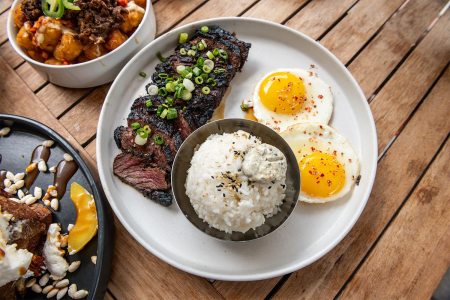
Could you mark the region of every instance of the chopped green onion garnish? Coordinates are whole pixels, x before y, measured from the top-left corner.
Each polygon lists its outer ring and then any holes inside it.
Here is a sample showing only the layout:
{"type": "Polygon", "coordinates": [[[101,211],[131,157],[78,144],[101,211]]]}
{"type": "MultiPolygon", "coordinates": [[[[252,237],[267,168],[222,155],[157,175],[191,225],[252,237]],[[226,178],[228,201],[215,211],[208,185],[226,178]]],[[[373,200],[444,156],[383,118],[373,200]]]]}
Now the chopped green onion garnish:
{"type": "Polygon", "coordinates": [[[180,73],[182,72],[187,68],[183,65],[178,65],[176,69],[178,74],[182,74],[180,73]]]}
{"type": "Polygon", "coordinates": [[[161,118],[165,118],[168,112],[168,109],[164,109],[160,115],[161,118]]]}
{"type": "Polygon", "coordinates": [[[167,57],[166,59],[164,56],[162,56],[161,52],[158,52],[157,55],[158,59],[162,62],[166,62],[167,61],[167,57]]]}
{"type": "Polygon", "coordinates": [[[178,114],[177,115],[177,110],[174,108],[169,108],[167,114],[166,118],[169,120],[177,118],[178,114]]]}
{"type": "Polygon", "coordinates": [[[215,48],[212,53],[213,53],[214,57],[215,56],[219,55],[219,49],[217,48],[215,48]]]}
{"type": "Polygon", "coordinates": [[[185,77],[190,73],[188,69],[183,69],[185,70],[181,71],[180,75],[183,77],[185,77]]]}
{"type": "Polygon", "coordinates": [[[141,78],[146,78],[147,74],[145,72],[141,71],[140,73],[139,71],[139,76],[143,77],[141,78]]]}
{"type": "Polygon", "coordinates": [[[135,122],[131,124],[131,127],[135,130],[139,129],[140,128],[140,124],[137,122],[135,122]]]}
{"type": "Polygon", "coordinates": [[[196,84],[202,84],[203,82],[203,78],[200,76],[199,76],[194,79],[196,84]]]}
{"type": "Polygon", "coordinates": [[[204,74],[199,75],[203,78],[204,81],[208,79],[208,74],[202,73],[204,74]]]}
{"type": "Polygon", "coordinates": [[[190,56],[195,56],[196,55],[196,51],[194,50],[188,50],[187,55],[190,56]]]}
{"type": "Polygon", "coordinates": [[[213,59],[214,57],[213,53],[210,51],[209,50],[206,54],[206,55],[209,59],[213,59]]]}
{"type": "Polygon", "coordinates": [[[210,74],[209,73],[213,70],[206,65],[203,65],[203,69],[202,67],[204,73],[210,74]]]}
{"type": "Polygon", "coordinates": [[[147,138],[143,138],[139,135],[136,135],[135,139],[134,140],[134,141],[137,145],[142,146],[146,144],[148,139],[148,136],[147,138]]]}
{"type": "Polygon", "coordinates": [[[165,87],[167,92],[174,92],[174,89],[176,85],[174,82],[168,82],[165,87]]]}
{"type": "Polygon", "coordinates": [[[183,56],[187,54],[187,50],[185,48],[181,48],[179,51],[182,56],[183,54],[183,56]]]}
{"type": "Polygon", "coordinates": [[[249,108],[248,104],[242,103],[240,106],[242,111],[247,111],[249,108]]]}
{"type": "Polygon", "coordinates": [[[190,92],[192,92],[195,88],[194,83],[189,79],[185,78],[183,81],[183,85],[186,89],[187,90],[190,92]]]}
{"type": "Polygon", "coordinates": [[[215,70],[214,68],[214,73],[217,74],[219,74],[225,72],[225,69],[221,68],[216,68],[215,70]]]}
{"type": "Polygon", "coordinates": [[[173,105],[174,99],[170,97],[167,97],[165,103],[168,105],[173,105]]]}
{"type": "Polygon", "coordinates": [[[210,88],[206,86],[204,86],[201,91],[202,91],[202,93],[207,95],[208,94],[210,93],[210,88]]]}
{"type": "Polygon", "coordinates": [[[147,100],[145,104],[147,108],[151,107],[153,104],[151,100],[147,100]]]}
{"type": "Polygon", "coordinates": [[[168,74],[164,73],[159,73],[158,76],[160,79],[166,79],[168,76],[168,74]]]}
{"type": "Polygon", "coordinates": [[[157,93],[161,96],[166,96],[167,95],[167,91],[166,88],[162,87],[164,88],[161,88],[159,89],[159,93],[157,93]]]}
{"type": "Polygon", "coordinates": [[[198,50],[202,51],[203,49],[204,51],[205,47],[202,43],[199,43],[198,46],[198,50]]]}
{"type": "Polygon", "coordinates": [[[139,128],[136,132],[136,134],[140,136],[140,137],[144,139],[148,138],[149,132],[147,131],[143,128],[139,128]]]}
{"type": "Polygon", "coordinates": [[[217,81],[216,83],[215,79],[211,78],[208,78],[207,83],[207,84],[211,84],[212,87],[215,87],[217,85],[217,81]]]}
{"type": "Polygon", "coordinates": [[[228,55],[226,51],[222,49],[219,49],[219,56],[224,59],[227,59],[228,57],[228,55]]]}
{"type": "Polygon", "coordinates": [[[209,30],[210,29],[206,26],[202,26],[200,30],[202,31],[200,32],[207,33],[209,30]]]}
{"type": "Polygon", "coordinates": [[[176,98],[180,98],[181,96],[181,92],[183,91],[184,87],[182,84],[177,84],[177,86],[175,88],[175,92],[174,97],[176,98]]]}
{"type": "Polygon", "coordinates": [[[196,45],[192,45],[194,46],[191,46],[192,51],[193,50],[197,50],[197,46],[196,45]]]}
{"type": "Polygon", "coordinates": [[[158,86],[153,84],[149,86],[148,85],[147,92],[148,94],[152,96],[155,95],[159,94],[158,93],[159,88],[158,87],[158,86]]]}
{"type": "Polygon", "coordinates": [[[193,70],[193,74],[196,76],[200,75],[201,71],[198,67],[194,67],[193,70]]]}
{"type": "Polygon", "coordinates": [[[159,117],[160,115],[164,109],[165,108],[161,105],[159,105],[157,109],[157,112],[156,112],[159,117]]]}
{"type": "Polygon", "coordinates": [[[143,128],[149,135],[151,133],[151,129],[149,125],[145,125],[143,128]]]}
{"type": "Polygon", "coordinates": [[[192,97],[192,93],[185,89],[184,89],[181,94],[181,98],[186,101],[190,100],[192,97]]]}
{"type": "Polygon", "coordinates": [[[155,135],[154,137],[154,141],[157,145],[161,145],[165,143],[164,142],[163,138],[159,135],[155,135]]]}
{"type": "Polygon", "coordinates": [[[182,44],[187,42],[188,38],[188,34],[186,33],[180,33],[179,38],[179,43],[182,44]]]}
{"type": "Polygon", "coordinates": [[[193,75],[193,73],[192,72],[188,73],[185,77],[186,78],[191,79],[193,75]]]}
{"type": "Polygon", "coordinates": [[[206,66],[210,69],[212,70],[212,68],[213,70],[215,65],[214,62],[211,60],[208,59],[204,61],[204,66],[206,66]]]}
{"type": "Polygon", "coordinates": [[[199,57],[197,60],[197,65],[198,67],[202,67],[204,63],[204,58],[203,57],[199,57]]]}

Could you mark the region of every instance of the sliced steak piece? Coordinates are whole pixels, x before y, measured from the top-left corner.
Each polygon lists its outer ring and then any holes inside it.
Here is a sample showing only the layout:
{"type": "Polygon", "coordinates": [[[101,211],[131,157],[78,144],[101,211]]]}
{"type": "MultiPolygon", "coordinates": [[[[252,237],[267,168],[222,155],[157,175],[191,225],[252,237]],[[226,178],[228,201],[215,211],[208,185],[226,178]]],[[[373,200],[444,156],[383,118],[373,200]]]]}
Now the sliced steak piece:
{"type": "MultiPolygon", "coordinates": [[[[132,186],[141,192],[148,196],[154,195],[156,191],[166,192],[165,190],[169,189],[170,185],[166,178],[167,172],[157,167],[152,167],[146,166],[145,160],[141,158],[128,153],[121,153],[114,158],[113,168],[114,174],[120,178],[123,182],[132,186]]],[[[165,206],[171,205],[172,200],[171,194],[165,197],[159,197],[162,199],[152,198],[154,200],[165,206]],[[170,195],[170,200],[166,198],[170,195]]]]}
{"type": "Polygon", "coordinates": [[[158,95],[147,95],[137,98],[133,103],[127,119],[128,128],[122,126],[116,129],[114,135],[117,145],[123,152],[115,158],[113,166],[114,172],[122,181],[133,186],[146,196],[165,206],[172,204],[172,196],[169,190],[170,184],[169,174],[174,157],[182,143],[194,130],[208,122],[219,105],[232,79],[242,68],[247,59],[251,44],[239,40],[231,33],[217,26],[210,26],[209,31],[205,33],[199,30],[195,31],[191,39],[185,43],[177,45],[174,54],[170,55],[165,62],[161,62],[155,67],[155,71],[152,75],[152,82],[145,87],[147,92],[149,85],[157,85],[159,89],[158,95]],[[204,59],[211,59],[214,63],[214,70],[208,73],[204,83],[196,84],[190,100],[186,101],[176,97],[174,91],[166,92],[169,81],[183,82],[184,78],[176,71],[178,66],[194,67],[198,63],[200,57],[204,59]],[[145,146],[139,146],[134,143],[135,133],[131,128],[133,123],[139,123],[140,127],[148,125],[151,130],[151,134],[145,146]],[[158,106],[162,110],[172,107],[176,109],[178,113],[177,117],[170,120],[157,116],[158,106]],[[219,55],[212,58],[208,57],[207,51],[212,51],[216,48],[224,50],[227,55],[219,55]],[[182,55],[179,50],[183,49],[197,49],[193,55],[182,55]],[[153,141],[155,135],[161,136],[165,142],[161,145],[155,145],[153,141]],[[207,49],[192,48],[200,42],[207,44],[207,49]],[[201,91],[204,86],[208,86],[210,91],[207,95],[201,91]]]}

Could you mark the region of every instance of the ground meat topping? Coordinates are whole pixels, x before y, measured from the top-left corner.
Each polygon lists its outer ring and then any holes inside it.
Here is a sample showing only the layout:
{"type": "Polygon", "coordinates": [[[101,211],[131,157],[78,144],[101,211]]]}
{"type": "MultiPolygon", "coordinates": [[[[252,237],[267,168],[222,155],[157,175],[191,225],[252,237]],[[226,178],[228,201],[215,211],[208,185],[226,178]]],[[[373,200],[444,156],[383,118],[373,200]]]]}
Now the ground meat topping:
{"type": "Polygon", "coordinates": [[[123,21],[123,16],[120,14],[127,11],[122,7],[117,5],[117,0],[78,0],[74,3],[81,8],[78,14],[77,19],[79,30],[79,38],[85,43],[99,43],[104,42],[111,31],[118,28],[123,21]]]}
{"type": "Polygon", "coordinates": [[[21,7],[24,14],[29,21],[37,21],[42,14],[41,5],[41,0],[24,0],[22,3],[22,7],[21,7]]]}

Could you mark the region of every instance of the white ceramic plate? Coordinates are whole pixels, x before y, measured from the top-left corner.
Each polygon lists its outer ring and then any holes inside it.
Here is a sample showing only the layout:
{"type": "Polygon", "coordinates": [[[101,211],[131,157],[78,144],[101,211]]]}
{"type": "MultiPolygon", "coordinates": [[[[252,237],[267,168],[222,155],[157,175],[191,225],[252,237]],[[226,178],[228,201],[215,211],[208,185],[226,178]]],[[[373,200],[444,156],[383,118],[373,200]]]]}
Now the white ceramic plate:
{"type": "Polygon", "coordinates": [[[105,192],[114,211],[127,230],[147,249],[166,262],[185,271],[208,278],[224,280],[257,280],[278,276],[300,269],[322,257],[342,240],[352,227],[360,215],[369,197],[375,176],[377,159],[377,141],[374,121],[364,95],[350,73],[330,52],[309,37],[283,26],[262,20],[238,18],[220,18],[198,22],[181,27],[162,36],[144,48],[128,63],[115,80],[108,94],[100,116],[97,135],[97,160],[99,173],[105,192]],[[241,73],[234,78],[225,97],[225,117],[244,117],[239,105],[244,98],[250,97],[257,82],[265,74],[274,69],[283,68],[298,68],[309,69],[312,63],[320,77],[331,86],[335,101],[334,114],[330,124],[348,139],[361,159],[361,182],[346,199],[323,205],[299,204],[289,219],[275,232],[261,239],[241,243],[221,241],[208,236],[196,229],[182,214],[176,205],[166,208],[146,198],[130,186],[126,185],[113,175],[112,166],[113,159],[119,152],[113,138],[113,132],[116,127],[125,123],[132,102],[139,95],[144,93],[144,86],[150,80],[140,78],[138,74],[142,71],[151,75],[157,62],[156,53],[171,54],[175,46],[180,32],[193,31],[197,26],[215,24],[235,33],[239,39],[252,43],[249,58],[241,73]]]}

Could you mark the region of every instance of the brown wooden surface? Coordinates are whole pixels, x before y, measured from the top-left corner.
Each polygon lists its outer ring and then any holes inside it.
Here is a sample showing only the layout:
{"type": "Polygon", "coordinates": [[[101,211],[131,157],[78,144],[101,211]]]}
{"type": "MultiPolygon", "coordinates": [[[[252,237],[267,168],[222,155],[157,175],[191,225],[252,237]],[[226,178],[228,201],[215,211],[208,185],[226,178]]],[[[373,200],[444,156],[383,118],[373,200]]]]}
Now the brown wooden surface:
{"type": "MultiPolygon", "coordinates": [[[[235,282],[211,281],[179,271],[144,250],[116,220],[116,244],[112,272],[106,299],[188,298],[209,299],[262,299],[267,298],[292,299],[297,298],[320,299],[343,298],[347,299],[386,298],[429,299],[432,293],[450,264],[450,189],[448,184],[450,165],[450,143],[448,139],[450,130],[450,12],[442,13],[446,0],[232,0],[159,0],[154,2],[158,36],[179,25],[202,19],[221,16],[240,16],[260,18],[277,22],[310,35],[332,51],[349,69],[360,84],[370,104],[377,127],[380,154],[377,176],[371,197],[360,219],[345,239],[327,255],[315,263],[299,271],[281,277],[255,282],[235,282]]],[[[10,113],[27,116],[45,123],[63,135],[76,147],[95,169],[95,135],[98,118],[109,84],[93,89],[65,89],[49,83],[14,52],[6,37],[6,21],[11,0],[1,0],[0,5],[0,113],[10,113]]]]}

